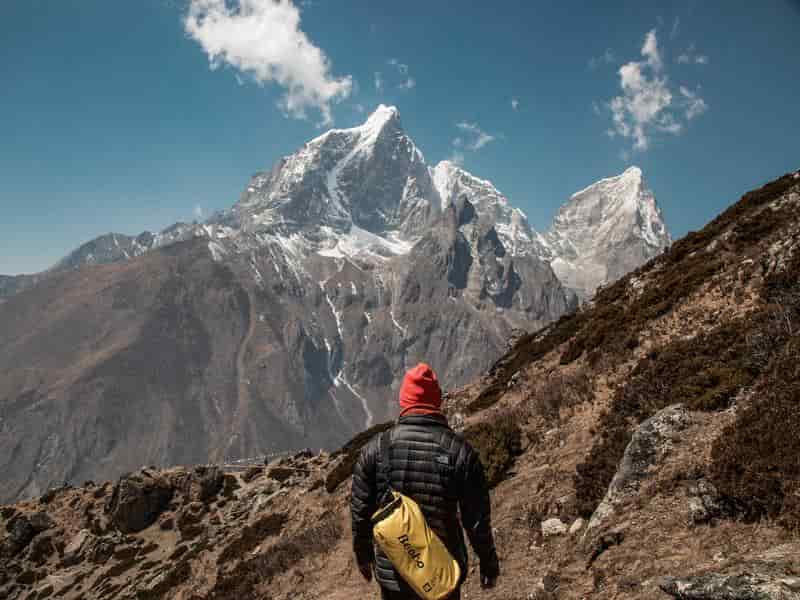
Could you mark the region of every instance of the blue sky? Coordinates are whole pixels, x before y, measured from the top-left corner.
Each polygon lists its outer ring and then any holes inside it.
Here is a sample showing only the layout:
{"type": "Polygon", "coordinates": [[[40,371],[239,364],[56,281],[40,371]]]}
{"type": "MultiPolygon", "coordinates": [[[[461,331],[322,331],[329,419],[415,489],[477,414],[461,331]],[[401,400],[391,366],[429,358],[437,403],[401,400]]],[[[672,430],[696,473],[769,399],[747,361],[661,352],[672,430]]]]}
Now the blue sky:
{"type": "Polygon", "coordinates": [[[600,178],[616,174],[632,163],[641,166],[675,236],[700,227],[746,191],[799,166],[800,2],[787,0],[700,2],[456,2],[351,0],[314,0],[273,8],[270,0],[77,0],[4,0],[0,5],[0,273],[34,272],[45,268],[79,244],[107,231],[135,234],[232,205],[251,175],[320,133],[327,119],[339,128],[357,124],[380,102],[398,105],[404,125],[431,163],[454,156],[476,175],[492,180],[543,231],[568,195],[600,178]]]}

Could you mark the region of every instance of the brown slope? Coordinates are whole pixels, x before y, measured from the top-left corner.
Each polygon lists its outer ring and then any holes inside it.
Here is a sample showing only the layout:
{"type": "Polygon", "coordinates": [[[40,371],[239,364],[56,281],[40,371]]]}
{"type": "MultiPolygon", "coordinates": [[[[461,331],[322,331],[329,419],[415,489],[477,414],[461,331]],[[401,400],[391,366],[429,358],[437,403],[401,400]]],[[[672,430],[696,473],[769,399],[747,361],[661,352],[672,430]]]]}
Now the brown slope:
{"type": "Polygon", "coordinates": [[[234,283],[233,272],[213,262],[202,244],[186,242],[126,263],[84,268],[72,273],[53,276],[34,287],[10,298],[0,309],[1,414],[7,431],[3,434],[0,470],[4,497],[39,493],[55,482],[115,476],[144,463],[171,464],[207,460],[208,448],[221,447],[220,435],[230,426],[219,413],[236,396],[234,355],[247,327],[248,306],[246,293],[234,283]]]}

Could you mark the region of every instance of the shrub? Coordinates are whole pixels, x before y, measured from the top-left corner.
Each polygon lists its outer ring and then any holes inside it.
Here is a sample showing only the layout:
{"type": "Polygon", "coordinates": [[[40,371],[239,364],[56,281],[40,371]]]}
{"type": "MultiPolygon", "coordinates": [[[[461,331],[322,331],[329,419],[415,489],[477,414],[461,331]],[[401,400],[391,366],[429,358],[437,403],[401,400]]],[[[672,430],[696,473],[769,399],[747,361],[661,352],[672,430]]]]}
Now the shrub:
{"type": "Polygon", "coordinates": [[[503,478],[515,459],[521,452],[521,430],[513,413],[509,413],[490,421],[481,422],[466,429],[463,433],[464,437],[478,452],[486,474],[487,481],[490,487],[496,486],[503,478]]]}
{"type": "Polygon", "coordinates": [[[800,339],[796,338],[786,346],[766,377],[757,388],[750,403],[740,410],[735,421],[724,430],[712,447],[712,462],[710,477],[719,490],[745,518],[755,520],[765,517],[778,518],[782,524],[792,529],[800,529],[800,413],[800,339]]]}

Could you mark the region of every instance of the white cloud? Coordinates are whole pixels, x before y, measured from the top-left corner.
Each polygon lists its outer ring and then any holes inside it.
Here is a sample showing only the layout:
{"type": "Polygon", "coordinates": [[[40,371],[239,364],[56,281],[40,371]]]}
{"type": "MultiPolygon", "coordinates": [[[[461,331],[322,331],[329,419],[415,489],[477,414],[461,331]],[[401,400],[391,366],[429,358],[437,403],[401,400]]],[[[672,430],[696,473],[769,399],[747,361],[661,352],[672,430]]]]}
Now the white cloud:
{"type": "Polygon", "coordinates": [[[414,78],[409,75],[409,66],[395,58],[391,58],[387,62],[390,66],[394,67],[402,79],[397,85],[397,89],[408,91],[412,89],[416,86],[416,82],[414,78]]]}
{"type": "Polygon", "coordinates": [[[306,119],[308,108],[320,111],[323,125],[332,123],[331,104],[349,96],[353,88],[352,76],[335,77],[331,72],[331,62],[327,55],[311,41],[300,27],[300,10],[289,0],[190,0],[189,8],[183,24],[187,34],[201,45],[208,56],[212,70],[227,65],[239,70],[261,85],[274,82],[286,89],[279,105],[289,117],[306,119]]]}
{"type": "Polygon", "coordinates": [[[687,121],[699,115],[706,109],[705,102],[694,93],[691,98],[684,93],[685,88],[679,88],[684,101],[676,102],[675,95],[670,88],[655,30],[651,30],[646,35],[640,52],[645,60],[628,62],[618,69],[622,94],[611,99],[608,104],[613,119],[613,128],[605,133],[611,137],[619,136],[633,140],[633,150],[646,151],[654,133],[680,134],[686,125],[680,120],[678,111],[683,109],[687,121]]]}
{"type": "Polygon", "coordinates": [[[662,66],[662,61],[657,42],[656,30],[654,29],[646,33],[645,41],[641,50],[641,54],[647,58],[647,62],[655,71],[659,71],[662,66]]]}
{"type": "Polygon", "coordinates": [[[376,71],[374,74],[374,82],[375,90],[379,93],[381,93],[383,89],[383,78],[381,72],[376,71]]]}
{"type": "Polygon", "coordinates": [[[520,103],[519,99],[515,98],[511,98],[511,104],[512,110],[516,111],[519,110],[520,103]]]}
{"type": "Polygon", "coordinates": [[[701,115],[708,109],[707,103],[703,99],[699,97],[697,93],[691,91],[684,86],[680,86],[679,90],[684,99],[686,119],[690,120],[701,115]]]}
{"type": "Polygon", "coordinates": [[[698,54],[694,43],[691,43],[688,48],[677,57],[676,61],[680,64],[696,64],[705,65],[709,63],[708,55],[698,54]]]}
{"type": "Polygon", "coordinates": [[[363,114],[364,113],[366,109],[364,105],[357,102],[354,106],[355,111],[361,114],[363,114]]]}
{"type": "Polygon", "coordinates": [[[497,139],[496,136],[489,134],[484,131],[475,123],[463,122],[458,122],[456,127],[466,133],[472,138],[470,142],[465,143],[466,148],[473,151],[477,151],[489,143],[497,139]]]}
{"type": "Polygon", "coordinates": [[[602,55],[595,57],[590,58],[588,62],[588,67],[591,69],[595,69],[600,66],[604,64],[610,64],[614,62],[616,58],[611,49],[606,49],[602,55]]]}

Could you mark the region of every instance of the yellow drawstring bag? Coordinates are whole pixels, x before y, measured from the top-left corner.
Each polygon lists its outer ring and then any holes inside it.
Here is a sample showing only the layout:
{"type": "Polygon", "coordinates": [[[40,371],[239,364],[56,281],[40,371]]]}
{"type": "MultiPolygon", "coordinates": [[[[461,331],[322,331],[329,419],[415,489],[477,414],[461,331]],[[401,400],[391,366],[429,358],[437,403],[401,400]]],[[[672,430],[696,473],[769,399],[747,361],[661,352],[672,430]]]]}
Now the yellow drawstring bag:
{"type": "MultiPolygon", "coordinates": [[[[426,600],[442,600],[451,594],[457,587],[461,574],[460,566],[433,530],[429,527],[419,506],[413,499],[389,488],[392,500],[372,516],[374,540],[389,559],[398,573],[420,597],[426,600]]],[[[389,482],[389,440],[381,437],[381,466],[387,482],[389,482]]]]}

